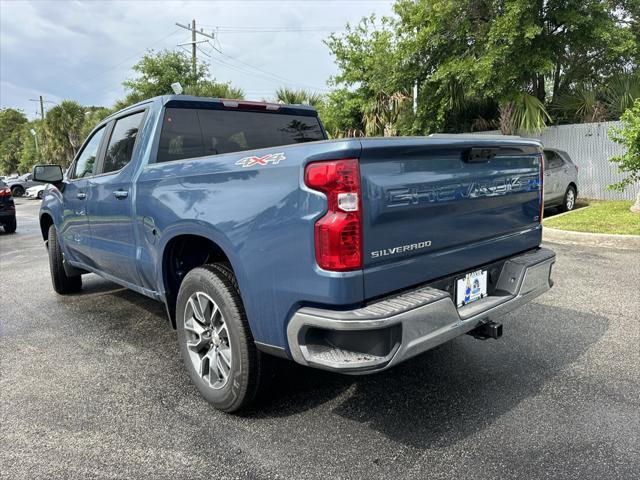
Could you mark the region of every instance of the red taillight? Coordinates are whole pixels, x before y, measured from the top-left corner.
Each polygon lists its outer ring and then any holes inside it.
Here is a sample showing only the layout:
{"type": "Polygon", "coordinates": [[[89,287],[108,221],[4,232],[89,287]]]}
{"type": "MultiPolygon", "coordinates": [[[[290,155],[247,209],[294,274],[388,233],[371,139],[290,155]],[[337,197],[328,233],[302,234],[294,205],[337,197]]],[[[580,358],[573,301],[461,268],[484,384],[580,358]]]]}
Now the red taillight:
{"type": "Polygon", "coordinates": [[[309,188],[323,192],[326,196],[328,205],[327,213],[315,223],[315,246],[317,263],[323,269],[335,271],[341,271],[354,270],[362,268],[362,235],[360,181],[359,165],[357,159],[344,159],[346,160],[327,161],[312,163],[307,166],[305,172],[305,183],[309,188]]]}
{"type": "Polygon", "coordinates": [[[540,153],[540,176],[539,174],[540,182],[540,211],[539,220],[541,223],[543,219],[544,209],[544,155],[540,153]]]}
{"type": "Polygon", "coordinates": [[[11,189],[8,187],[2,187],[4,188],[0,188],[0,197],[10,197],[11,195],[11,189]]]}

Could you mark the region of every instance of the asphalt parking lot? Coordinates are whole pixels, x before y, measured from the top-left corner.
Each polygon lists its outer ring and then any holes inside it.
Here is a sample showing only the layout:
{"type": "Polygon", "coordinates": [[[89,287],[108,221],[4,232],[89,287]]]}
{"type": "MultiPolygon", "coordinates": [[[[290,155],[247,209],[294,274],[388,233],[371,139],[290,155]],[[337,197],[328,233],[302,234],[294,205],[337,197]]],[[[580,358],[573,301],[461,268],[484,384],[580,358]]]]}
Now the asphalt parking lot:
{"type": "Polygon", "coordinates": [[[37,225],[38,201],[17,200],[18,230],[14,235],[0,234],[0,478],[293,478],[535,479],[540,478],[640,478],[640,252],[548,245],[559,254],[554,273],[556,285],[549,293],[504,319],[504,336],[499,340],[478,341],[466,335],[382,374],[352,378],[304,368],[282,361],[272,390],[259,406],[239,417],[214,411],[199,395],[183,371],[175,334],[167,323],[162,305],[93,275],[85,276],[83,293],[67,297],[56,296],[51,288],[46,254],[37,225]]]}

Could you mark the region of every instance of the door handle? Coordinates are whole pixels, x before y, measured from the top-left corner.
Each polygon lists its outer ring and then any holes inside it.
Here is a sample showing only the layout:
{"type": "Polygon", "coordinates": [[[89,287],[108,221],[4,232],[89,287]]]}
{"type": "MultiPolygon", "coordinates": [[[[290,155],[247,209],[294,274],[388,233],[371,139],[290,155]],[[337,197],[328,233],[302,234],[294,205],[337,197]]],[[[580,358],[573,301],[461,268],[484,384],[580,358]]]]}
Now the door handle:
{"type": "Polygon", "coordinates": [[[122,190],[117,190],[113,192],[114,197],[118,199],[124,199],[128,197],[128,191],[122,190]]]}
{"type": "Polygon", "coordinates": [[[78,199],[85,199],[86,197],[86,193],[82,192],[78,192],[76,196],[77,196],[78,199]]]}

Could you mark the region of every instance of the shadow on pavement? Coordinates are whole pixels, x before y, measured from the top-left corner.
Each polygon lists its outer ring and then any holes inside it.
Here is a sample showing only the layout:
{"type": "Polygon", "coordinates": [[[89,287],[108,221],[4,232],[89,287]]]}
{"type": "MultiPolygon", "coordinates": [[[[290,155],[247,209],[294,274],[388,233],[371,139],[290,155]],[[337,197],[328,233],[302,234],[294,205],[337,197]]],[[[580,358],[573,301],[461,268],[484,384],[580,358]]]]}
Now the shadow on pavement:
{"type": "MultiPolygon", "coordinates": [[[[332,413],[359,422],[395,441],[419,449],[449,446],[483,429],[528,398],[536,395],[543,386],[599,340],[608,328],[608,320],[603,317],[567,309],[532,303],[504,319],[505,334],[501,340],[479,341],[465,335],[387,371],[367,376],[348,376],[302,367],[289,361],[274,359],[275,373],[269,388],[255,406],[241,415],[250,418],[275,418],[295,415],[331,402],[332,413]]],[[[110,312],[106,313],[103,305],[94,305],[95,312],[101,311],[110,331],[127,330],[127,340],[147,356],[167,358],[166,370],[182,371],[180,357],[167,357],[167,342],[172,343],[175,338],[166,320],[163,304],[123,288],[109,293],[115,284],[98,279],[85,285],[84,294],[103,293],[98,303],[111,305],[110,312]],[[165,327],[156,332],[163,340],[150,343],[148,337],[149,324],[165,327]],[[137,320],[136,306],[150,314],[144,324],[137,320]]],[[[184,388],[185,378],[165,377],[162,390],[184,388]]]]}
{"type": "Polygon", "coordinates": [[[448,446],[482,429],[529,397],[533,396],[562,369],[576,360],[605,333],[608,323],[606,318],[565,309],[533,304],[527,307],[527,318],[537,319],[534,325],[522,317],[511,316],[505,323],[505,336],[499,341],[479,341],[465,336],[443,345],[388,371],[368,376],[350,377],[289,365],[278,373],[267,403],[249,414],[258,417],[276,417],[296,414],[332,399],[353,385],[345,400],[333,409],[334,413],[352,420],[364,423],[391,439],[410,446],[423,449],[448,446]],[[566,322],[576,323],[572,329],[566,322]],[[579,331],[580,336],[568,334],[579,331]]]}

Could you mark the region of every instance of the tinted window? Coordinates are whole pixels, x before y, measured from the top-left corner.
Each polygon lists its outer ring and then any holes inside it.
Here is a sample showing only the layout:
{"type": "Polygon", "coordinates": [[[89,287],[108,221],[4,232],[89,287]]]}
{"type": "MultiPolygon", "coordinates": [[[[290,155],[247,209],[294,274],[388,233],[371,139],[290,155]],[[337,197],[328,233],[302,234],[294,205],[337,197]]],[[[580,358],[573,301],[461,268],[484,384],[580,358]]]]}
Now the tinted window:
{"type": "Polygon", "coordinates": [[[546,162],[545,167],[548,169],[552,169],[561,167],[563,163],[561,158],[555,151],[545,150],[544,153],[546,162]]]}
{"type": "Polygon", "coordinates": [[[116,120],[105,155],[104,165],[102,169],[102,173],[106,173],[119,170],[128,164],[131,160],[137,134],[144,116],[144,112],[140,112],[116,120]]]}
{"type": "Polygon", "coordinates": [[[569,156],[568,153],[564,152],[560,152],[559,154],[558,152],[559,157],[562,159],[564,165],[565,164],[573,164],[573,162],[569,156]]]}
{"type": "Polygon", "coordinates": [[[163,126],[160,141],[157,162],[163,162],[180,159],[198,157],[204,155],[204,150],[197,110],[193,109],[166,109],[163,121],[163,126]]]}
{"type": "Polygon", "coordinates": [[[181,109],[167,108],[165,115],[157,161],[161,162],[205,155],[212,155],[320,140],[324,139],[319,120],[315,117],[270,113],[224,110],[197,109],[181,109]]]}
{"type": "Polygon", "coordinates": [[[104,134],[105,128],[103,127],[96,131],[88,142],[78,157],[71,175],[71,178],[81,178],[92,175],[99,149],[100,143],[104,134]]]}

